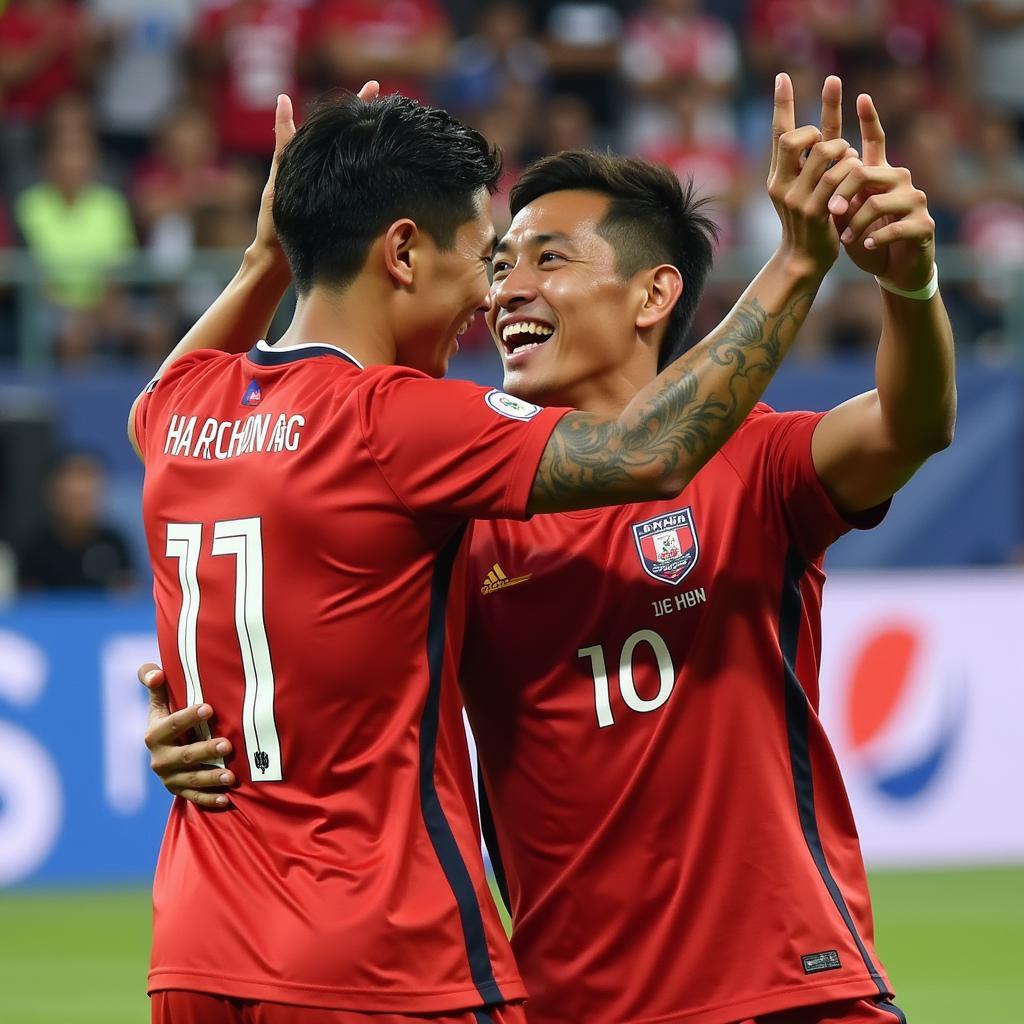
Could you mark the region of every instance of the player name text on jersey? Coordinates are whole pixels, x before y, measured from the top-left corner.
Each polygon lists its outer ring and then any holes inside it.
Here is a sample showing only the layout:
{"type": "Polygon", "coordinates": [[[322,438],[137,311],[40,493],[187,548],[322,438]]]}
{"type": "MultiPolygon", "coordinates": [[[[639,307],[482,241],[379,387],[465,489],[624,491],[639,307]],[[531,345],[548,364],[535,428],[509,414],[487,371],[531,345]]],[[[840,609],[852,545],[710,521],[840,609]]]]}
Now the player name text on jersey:
{"type": "Polygon", "coordinates": [[[656,617],[672,614],[676,611],[695,607],[707,601],[705,589],[701,587],[666,598],[659,599],[651,602],[656,617]]]}
{"type": "Polygon", "coordinates": [[[301,429],[305,424],[305,416],[280,414],[275,418],[272,413],[254,415],[232,421],[222,421],[207,417],[197,432],[198,416],[172,415],[167,430],[163,452],[166,455],[208,460],[213,459],[223,460],[253,453],[293,452],[298,450],[301,440],[301,429]]]}

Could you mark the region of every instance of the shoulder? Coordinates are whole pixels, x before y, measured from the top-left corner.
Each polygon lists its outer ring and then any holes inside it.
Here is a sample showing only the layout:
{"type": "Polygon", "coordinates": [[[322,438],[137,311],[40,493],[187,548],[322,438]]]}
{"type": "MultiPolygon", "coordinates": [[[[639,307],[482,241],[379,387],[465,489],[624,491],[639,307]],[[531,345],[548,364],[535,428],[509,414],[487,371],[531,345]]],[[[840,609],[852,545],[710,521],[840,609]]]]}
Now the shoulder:
{"type": "Polygon", "coordinates": [[[721,453],[728,461],[760,459],[797,447],[802,448],[805,442],[809,454],[811,435],[824,413],[808,411],[778,411],[764,403],[758,403],[722,448],[721,453]]]}
{"type": "Polygon", "coordinates": [[[178,359],[158,376],[151,380],[144,390],[144,394],[158,392],[163,395],[186,379],[191,380],[206,372],[214,371],[239,359],[239,356],[211,349],[212,350],[196,350],[178,359]]]}

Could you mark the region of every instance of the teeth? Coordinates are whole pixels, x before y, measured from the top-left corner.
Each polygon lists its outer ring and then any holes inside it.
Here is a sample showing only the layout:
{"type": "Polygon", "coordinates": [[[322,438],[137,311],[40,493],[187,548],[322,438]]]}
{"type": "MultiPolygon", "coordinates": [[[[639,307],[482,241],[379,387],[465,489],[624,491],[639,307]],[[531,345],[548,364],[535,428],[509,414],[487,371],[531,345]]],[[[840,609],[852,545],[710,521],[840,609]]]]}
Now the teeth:
{"type": "Polygon", "coordinates": [[[510,354],[514,355],[528,350],[537,348],[542,346],[543,342],[528,342],[516,346],[511,352],[510,354]]]}
{"type": "Polygon", "coordinates": [[[553,334],[553,329],[543,324],[532,322],[517,322],[503,329],[502,337],[506,342],[509,338],[519,334],[530,334],[547,337],[553,334]]]}

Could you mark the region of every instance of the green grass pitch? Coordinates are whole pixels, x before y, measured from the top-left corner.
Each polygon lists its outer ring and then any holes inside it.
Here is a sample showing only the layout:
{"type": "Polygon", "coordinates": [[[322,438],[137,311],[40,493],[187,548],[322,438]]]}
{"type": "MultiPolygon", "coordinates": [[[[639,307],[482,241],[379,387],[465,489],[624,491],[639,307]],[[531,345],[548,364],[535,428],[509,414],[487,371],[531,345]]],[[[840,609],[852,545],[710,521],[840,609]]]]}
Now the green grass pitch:
{"type": "MultiPolygon", "coordinates": [[[[876,873],[872,879],[879,951],[898,989],[898,1000],[912,1024],[1016,1024],[1024,1019],[1024,871],[1024,867],[986,870],[876,873]]],[[[145,1024],[149,1019],[144,983],[148,954],[149,901],[147,892],[128,891],[0,893],[0,1021],[4,1024],[145,1024]]]]}

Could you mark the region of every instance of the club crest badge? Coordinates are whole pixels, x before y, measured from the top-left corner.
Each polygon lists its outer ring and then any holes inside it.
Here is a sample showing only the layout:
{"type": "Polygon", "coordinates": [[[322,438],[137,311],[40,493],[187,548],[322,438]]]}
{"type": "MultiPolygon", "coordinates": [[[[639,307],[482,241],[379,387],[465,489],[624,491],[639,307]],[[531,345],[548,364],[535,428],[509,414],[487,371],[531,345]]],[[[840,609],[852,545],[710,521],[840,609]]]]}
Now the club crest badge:
{"type": "Polygon", "coordinates": [[[633,534],[638,554],[644,570],[649,576],[673,586],[677,585],[689,574],[696,564],[699,556],[699,541],[691,506],[680,510],[669,512],[632,525],[633,534]]]}

